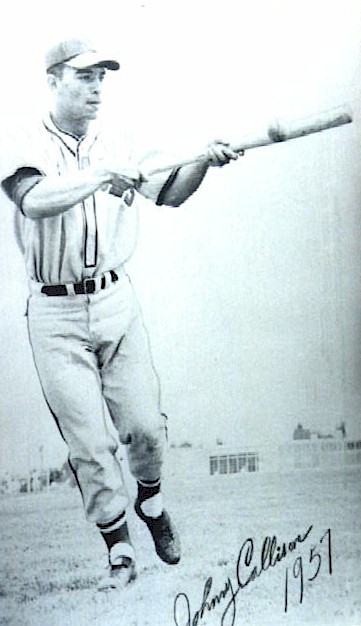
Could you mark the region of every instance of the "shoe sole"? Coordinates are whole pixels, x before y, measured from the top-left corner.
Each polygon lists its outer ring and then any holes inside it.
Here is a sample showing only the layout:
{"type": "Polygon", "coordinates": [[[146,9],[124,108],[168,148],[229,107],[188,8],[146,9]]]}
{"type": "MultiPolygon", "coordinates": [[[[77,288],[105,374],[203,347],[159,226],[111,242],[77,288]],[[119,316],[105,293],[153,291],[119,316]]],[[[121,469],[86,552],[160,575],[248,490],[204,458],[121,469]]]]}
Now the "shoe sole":
{"type": "Polygon", "coordinates": [[[128,579],[129,580],[125,580],[125,576],[115,575],[111,575],[110,573],[102,579],[99,583],[97,587],[98,591],[121,590],[125,590],[135,581],[137,577],[137,573],[135,567],[133,567],[128,579]]]}

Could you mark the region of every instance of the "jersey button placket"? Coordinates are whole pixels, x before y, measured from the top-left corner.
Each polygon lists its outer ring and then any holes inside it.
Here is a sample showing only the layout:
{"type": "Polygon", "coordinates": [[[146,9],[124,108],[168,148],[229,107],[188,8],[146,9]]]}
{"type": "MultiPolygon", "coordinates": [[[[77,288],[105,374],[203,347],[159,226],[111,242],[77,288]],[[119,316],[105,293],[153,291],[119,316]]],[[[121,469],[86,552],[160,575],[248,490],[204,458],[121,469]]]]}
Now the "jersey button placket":
{"type": "MultiPolygon", "coordinates": [[[[97,258],[97,226],[96,215],[95,196],[92,195],[83,200],[82,204],[85,226],[84,231],[84,262],[85,268],[91,268],[96,266],[97,258]]],[[[90,163],[88,155],[82,155],[81,144],[79,143],[77,150],[78,167],[81,169],[88,167],[90,163]]]]}

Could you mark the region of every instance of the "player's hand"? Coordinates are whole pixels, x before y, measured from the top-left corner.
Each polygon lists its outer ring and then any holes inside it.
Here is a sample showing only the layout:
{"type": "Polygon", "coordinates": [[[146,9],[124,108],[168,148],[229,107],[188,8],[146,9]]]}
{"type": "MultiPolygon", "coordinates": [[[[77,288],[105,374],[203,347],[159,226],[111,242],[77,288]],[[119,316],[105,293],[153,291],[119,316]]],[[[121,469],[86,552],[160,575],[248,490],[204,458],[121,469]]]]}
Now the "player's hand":
{"type": "Polygon", "coordinates": [[[128,190],[135,190],[139,188],[141,184],[147,181],[146,177],[139,169],[126,168],[121,170],[113,172],[112,173],[111,181],[109,191],[112,194],[120,197],[128,190]]]}
{"type": "Polygon", "coordinates": [[[208,145],[206,153],[208,160],[209,166],[216,166],[221,167],[227,164],[233,160],[237,160],[239,156],[244,154],[243,152],[241,153],[235,152],[231,147],[229,143],[220,140],[216,140],[208,145]]]}

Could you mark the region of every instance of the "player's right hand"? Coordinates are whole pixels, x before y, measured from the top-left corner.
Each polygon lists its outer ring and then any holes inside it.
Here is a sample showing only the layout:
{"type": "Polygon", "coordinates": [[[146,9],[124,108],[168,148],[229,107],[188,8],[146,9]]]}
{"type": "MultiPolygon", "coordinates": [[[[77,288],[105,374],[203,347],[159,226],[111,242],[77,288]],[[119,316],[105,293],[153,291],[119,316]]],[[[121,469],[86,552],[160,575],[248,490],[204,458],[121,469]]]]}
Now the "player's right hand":
{"type": "Polygon", "coordinates": [[[109,192],[117,196],[122,196],[124,192],[130,189],[138,189],[143,182],[146,182],[147,178],[145,176],[140,170],[132,168],[122,168],[121,170],[113,171],[111,173],[111,179],[109,192]]]}
{"type": "Polygon", "coordinates": [[[121,170],[113,171],[111,173],[111,179],[109,192],[116,196],[122,196],[124,192],[130,189],[139,189],[141,184],[147,181],[146,176],[140,170],[132,168],[122,168],[121,170]]]}

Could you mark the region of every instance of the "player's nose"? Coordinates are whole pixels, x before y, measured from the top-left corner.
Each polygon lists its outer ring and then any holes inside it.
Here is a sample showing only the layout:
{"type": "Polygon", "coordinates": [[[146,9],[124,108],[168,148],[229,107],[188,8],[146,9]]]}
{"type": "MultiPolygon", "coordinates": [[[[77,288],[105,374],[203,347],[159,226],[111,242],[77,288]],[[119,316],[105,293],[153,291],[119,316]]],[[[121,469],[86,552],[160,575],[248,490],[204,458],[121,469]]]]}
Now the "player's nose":
{"type": "Polygon", "coordinates": [[[93,94],[94,93],[100,93],[102,84],[102,79],[97,77],[96,76],[92,82],[92,86],[91,86],[93,94]]]}

